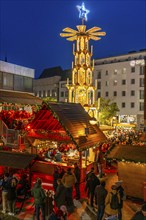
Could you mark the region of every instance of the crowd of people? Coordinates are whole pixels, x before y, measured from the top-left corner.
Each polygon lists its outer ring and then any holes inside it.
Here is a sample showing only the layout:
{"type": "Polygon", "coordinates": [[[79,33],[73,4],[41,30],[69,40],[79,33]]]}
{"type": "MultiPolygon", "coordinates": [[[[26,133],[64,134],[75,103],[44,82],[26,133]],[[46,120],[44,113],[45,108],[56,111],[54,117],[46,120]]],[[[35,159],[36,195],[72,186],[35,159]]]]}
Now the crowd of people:
{"type": "MultiPolygon", "coordinates": [[[[98,220],[108,219],[118,220],[122,220],[122,213],[123,203],[126,198],[125,192],[122,186],[122,181],[117,181],[111,186],[111,190],[107,190],[105,178],[103,178],[95,172],[94,167],[91,167],[91,170],[86,174],[85,183],[84,194],[84,198],[82,198],[81,193],[80,181],[81,179],[81,172],[79,167],[77,163],[74,164],[74,169],[68,168],[67,170],[56,168],[54,172],[53,179],[53,184],[54,190],[47,190],[43,188],[41,179],[37,178],[35,183],[30,189],[28,182],[27,175],[23,174],[19,179],[14,173],[12,177],[9,173],[4,173],[4,175],[0,182],[0,186],[2,190],[2,213],[10,215],[16,215],[16,206],[15,206],[18,195],[25,195],[29,192],[34,199],[34,213],[36,220],[40,220],[40,215],[42,216],[42,220],[78,220],[83,219],[82,217],[85,211],[87,206],[90,206],[96,214],[98,220]],[[74,203],[74,198],[80,202],[80,207],[76,207],[74,203]],[[74,188],[75,194],[74,196],[73,190],[74,188]]],[[[136,213],[131,220],[141,220],[146,218],[146,204],[144,204],[141,210],[136,213]]]]}
{"type": "Polygon", "coordinates": [[[18,175],[15,176],[15,174],[11,175],[10,174],[6,172],[3,176],[0,181],[1,196],[2,208],[2,213],[4,214],[8,213],[6,214],[13,216],[17,213],[16,212],[15,206],[17,198],[22,195],[25,196],[29,194],[30,190],[29,182],[28,181],[27,176],[28,175],[24,174],[20,176],[19,177],[21,178],[18,178],[18,175]]]}

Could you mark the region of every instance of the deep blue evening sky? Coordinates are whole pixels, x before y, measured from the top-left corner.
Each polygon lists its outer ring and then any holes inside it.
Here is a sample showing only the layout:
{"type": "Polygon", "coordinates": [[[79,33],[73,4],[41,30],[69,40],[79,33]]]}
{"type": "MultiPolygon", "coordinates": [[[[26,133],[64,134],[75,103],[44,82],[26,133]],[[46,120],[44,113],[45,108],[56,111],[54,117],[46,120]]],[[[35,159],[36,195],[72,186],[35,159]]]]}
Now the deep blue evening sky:
{"type": "MultiPolygon", "coordinates": [[[[67,41],[59,35],[65,27],[70,27],[76,30],[76,25],[80,25],[81,21],[78,17],[78,11],[75,5],[81,5],[83,1],[67,0],[11,0],[0,0],[0,60],[5,60],[6,55],[8,62],[36,69],[36,78],[40,75],[43,69],[60,65],[64,69],[70,69],[73,58],[72,51],[72,42],[67,41]]],[[[94,26],[102,27],[100,28],[108,34],[99,41],[90,41],[90,43],[94,45],[93,59],[117,55],[124,54],[130,51],[137,51],[146,48],[146,0],[87,0],[84,1],[86,8],[90,10],[86,24],[88,29],[94,26]]]]}

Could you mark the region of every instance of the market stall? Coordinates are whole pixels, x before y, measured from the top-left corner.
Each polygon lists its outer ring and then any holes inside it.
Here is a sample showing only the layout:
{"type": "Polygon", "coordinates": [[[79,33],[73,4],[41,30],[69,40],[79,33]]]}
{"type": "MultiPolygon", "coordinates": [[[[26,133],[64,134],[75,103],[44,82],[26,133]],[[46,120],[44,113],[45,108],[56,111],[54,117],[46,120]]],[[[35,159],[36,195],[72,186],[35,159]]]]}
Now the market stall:
{"type": "Polygon", "coordinates": [[[134,197],[142,199],[144,198],[144,184],[146,181],[146,145],[142,144],[144,145],[135,145],[137,146],[131,145],[119,145],[112,148],[111,149],[107,154],[107,159],[111,161],[117,161],[118,169],[118,176],[119,180],[123,180],[122,184],[125,190],[127,196],[134,197]]]}
{"type": "Polygon", "coordinates": [[[32,119],[34,114],[38,107],[42,104],[42,100],[40,98],[36,97],[32,94],[23,92],[12,91],[4,90],[0,90],[0,135],[5,145],[11,148],[19,149],[19,148],[23,149],[25,143],[24,142],[23,131],[27,125],[32,119]]]}
{"type": "MultiPolygon", "coordinates": [[[[65,168],[65,169],[69,166],[73,168],[75,162],[78,162],[82,170],[82,173],[85,173],[86,169],[93,164],[95,155],[94,154],[94,148],[98,147],[99,143],[106,141],[106,137],[97,125],[90,124],[91,117],[89,115],[80,104],[70,103],[50,103],[44,104],[35,117],[29,125],[27,129],[27,136],[32,146],[32,153],[37,153],[42,161],[36,162],[32,168],[33,171],[48,173],[46,174],[52,174],[55,166],[61,166],[65,168]]],[[[81,175],[84,176],[84,174],[81,175]]]]}

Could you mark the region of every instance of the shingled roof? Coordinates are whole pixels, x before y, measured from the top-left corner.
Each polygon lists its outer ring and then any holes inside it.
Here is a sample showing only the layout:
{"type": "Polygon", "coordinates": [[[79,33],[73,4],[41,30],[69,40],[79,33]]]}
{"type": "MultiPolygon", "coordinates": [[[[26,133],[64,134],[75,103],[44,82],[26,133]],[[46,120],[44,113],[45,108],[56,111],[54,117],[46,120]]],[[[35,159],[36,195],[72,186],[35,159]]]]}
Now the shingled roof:
{"type": "Polygon", "coordinates": [[[121,160],[124,161],[131,162],[129,161],[137,163],[139,162],[142,163],[146,163],[146,146],[141,146],[125,145],[116,145],[116,146],[112,148],[109,152],[108,154],[107,152],[107,159],[115,159],[121,161],[121,160]]]}
{"type": "Polygon", "coordinates": [[[39,98],[33,95],[33,94],[22,92],[4,90],[0,90],[0,103],[13,103],[31,105],[41,105],[42,103],[42,99],[39,98]]]}
{"type": "Polygon", "coordinates": [[[75,144],[78,148],[80,150],[84,150],[85,148],[89,148],[94,146],[100,142],[102,142],[106,140],[106,136],[104,134],[99,128],[97,125],[92,125],[88,122],[91,118],[81,105],[82,104],[68,103],[54,103],[49,102],[39,111],[35,118],[30,125],[32,129],[39,129],[50,130],[59,131],[57,130],[65,131],[66,133],[75,144]],[[85,128],[88,128],[88,133],[86,136],[85,133],[85,128]]]}

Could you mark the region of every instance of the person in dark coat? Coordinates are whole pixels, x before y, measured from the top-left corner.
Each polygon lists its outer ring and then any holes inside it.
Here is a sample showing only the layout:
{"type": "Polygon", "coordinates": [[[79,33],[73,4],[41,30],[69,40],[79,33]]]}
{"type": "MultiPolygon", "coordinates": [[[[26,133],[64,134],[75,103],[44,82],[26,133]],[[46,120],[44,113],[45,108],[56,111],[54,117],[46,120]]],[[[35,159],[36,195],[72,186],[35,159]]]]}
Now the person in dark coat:
{"type": "Polygon", "coordinates": [[[75,169],[74,170],[74,174],[76,178],[75,188],[76,190],[76,199],[78,199],[79,201],[80,197],[80,178],[81,174],[80,169],[77,163],[74,164],[75,169]]]}
{"type": "Polygon", "coordinates": [[[35,210],[36,216],[36,220],[39,220],[40,218],[40,208],[42,212],[42,219],[45,220],[45,208],[46,196],[45,191],[42,187],[42,181],[41,179],[37,179],[37,180],[34,186],[31,191],[32,195],[34,198],[35,210]]]}
{"type": "Polygon", "coordinates": [[[85,188],[85,192],[87,192],[88,199],[90,197],[90,193],[88,187],[88,182],[90,178],[90,176],[94,171],[94,167],[91,168],[91,169],[86,175],[85,179],[86,183],[85,188]]]}
{"type": "Polygon", "coordinates": [[[55,199],[56,205],[59,209],[62,205],[66,205],[65,196],[65,188],[61,181],[61,179],[58,179],[57,181],[58,185],[55,193],[55,199]]]}
{"type": "Polygon", "coordinates": [[[126,195],[124,191],[124,189],[121,184],[122,184],[123,181],[121,180],[118,181],[114,184],[117,186],[117,190],[120,196],[120,201],[118,211],[118,219],[121,220],[122,220],[122,215],[123,201],[126,200],[126,195]]]}
{"type": "Polygon", "coordinates": [[[136,212],[132,218],[131,220],[146,220],[146,201],[142,206],[142,207],[141,211],[136,212]]]}
{"type": "Polygon", "coordinates": [[[7,200],[8,198],[8,207],[9,211],[8,214],[11,215],[15,215],[15,205],[17,194],[16,196],[17,192],[16,194],[17,181],[16,178],[12,178],[10,184],[8,191],[7,200]]]}
{"type": "Polygon", "coordinates": [[[105,203],[105,199],[107,195],[107,190],[105,188],[105,182],[104,181],[100,183],[102,184],[96,186],[95,191],[95,198],[98,209],[97,214],[97,220],[102,220],[103,214],[104,216],[105,203]]]}
{"type": "Polygon", "coordinates": [[[90,203],[91,207],[94,207],[93,203],[94,201],[94,195],[95,187],[98,185],[100,185],[100,181],[97,176],[96,176],[94,172],[92,173],[91,174],[88,180],[87,188],[89,192],[90,198],[90,203]]]}
{"type": "Polygon", "coordinates": [[[57,167],[56,166],[53,174],[53,183],[54,191],[56,191],[57,187],[58,186],[57,181],[60,177],[59,168],[57,167]]]}

